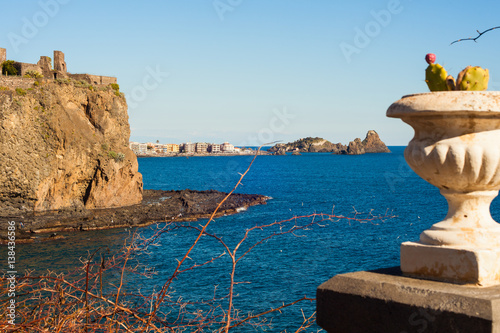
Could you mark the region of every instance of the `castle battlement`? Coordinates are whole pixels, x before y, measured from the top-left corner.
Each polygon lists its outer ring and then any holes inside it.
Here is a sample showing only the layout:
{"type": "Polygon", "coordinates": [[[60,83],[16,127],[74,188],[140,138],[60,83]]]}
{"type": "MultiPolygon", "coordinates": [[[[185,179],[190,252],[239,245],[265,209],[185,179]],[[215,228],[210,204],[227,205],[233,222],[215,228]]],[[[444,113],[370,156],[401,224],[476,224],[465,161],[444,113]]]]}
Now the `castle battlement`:
{"type": "MultiPolygon", "coordinates": [[[[86,82],[93,85],[106,85],[114,83],[117,83],[117,78],[105,76],[86,74],[72,74],[67,71],[67,65],[66,65],[64,53],[58,50],[54,51],[53,68],[52,66],[52,62],[50,58],[46,56],[41,56],[39,61],[35,64],[16,62],[12,63],[17,72],[17,76],[8,76],[12,79],[17,78],[23,78],[27,72],[36,72],[42,75],[45,80],[63,79],[67,78],[86,82]]],[[[0,65],[7,60],[6,48],[0,48],[0,65]]],[[[0,77],[5,78],[5,75],[0,77]]]]}

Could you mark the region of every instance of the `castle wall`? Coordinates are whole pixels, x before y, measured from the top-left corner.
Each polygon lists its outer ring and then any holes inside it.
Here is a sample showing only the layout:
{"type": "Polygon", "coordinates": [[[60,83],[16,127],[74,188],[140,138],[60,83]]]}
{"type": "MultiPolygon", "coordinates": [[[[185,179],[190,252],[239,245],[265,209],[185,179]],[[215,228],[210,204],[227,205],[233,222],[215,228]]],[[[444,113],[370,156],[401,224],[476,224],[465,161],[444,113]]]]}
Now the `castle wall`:
{"type": "Polygon", "coordinates": [[[34,83],[37,80],[33,78],[27,78],[12,76],[6,76],[0,75],[0,87],[6,87],[11,89],[20,88],[25,89],[32,88],[34,83]]]}
{"type": "Polygon", "coordinates": [[[6,49],[4,48],[0,48],[0,64],[7,60],[6,57],[6,49]]]}
{"type": "Polygon", "coordinates": [[[14,67],[18,70],[18,74],[19,76],[23,76],[25,75],[27,71],[35,71],[41,74],[43,74],[43,70],[42,69],[39,65],[35,64],[24,63],[16,62],[15,64],[14,62],[14,67]]]}
{"type": "Polygon", "coordinates": [[[68,72],[67,71],[67,67],[66,63],[64,59],[64,53],[60,51],[54,51],[54,70],[56,71],[60,71],[64,73],[68,72]]]}
{"type": "Polygon", "coordinates": [[[85,81],[93,85],[107,85],[113,83],[117,83],[117,78],[115,77],[102,76],[87,74],[68,74],[71,79],[85,81]]]}
{"type": "Polygon", "coordinates": [[[46,56],[41,56],[40,59],[37,64],[42,69],[42,73],[41,73],[44,77],[45,78],[53,78],[51,60],[50,62],[50,58],[46,56]]]}
{"type": "Polygon", "coordinates": [[[93,82],[91,77],[87,74],[68,74],[69,78],[74,79],[72,80],[84,81],[90,84],[98,84],[93,82]]]}
{"type": "MultiPolygon", "coordinates": [[[[54,51],[54,68],[52,71],[52,65],[49,57],[43,56],[40,59],[37,64],[33,64],[17,62],[14,63],[14,67],[18,70],[18,75],[22,77],[26,74],[27,71],[36,71],[41,74],[42,74],[45,79],[51,79],[72,78],[70,79],[85,81],[93,85],[108,85],[113,83],[117,83],[117,78],[113,77],[85,74],[71,74],[67,72],[67,66],[64,57],[64,53],[60,51],[54,51]]],[[[0,48],[0,64],[6,60],[6,48],[0,48]]],[[[24,81],[15,81],[16,77],[9,77],[13,80],[4,80],[0,81],[6,83],[2,86],[7,86],[14,82],[18,82],[20,83],[24,81]]]]}
{"type": "Polygon", "coordinates": [[[116,77],[100,76],[101,80],[101,84],[106,85],[112,84],[116,84],[117,83],[117,79],[116,77]]]}

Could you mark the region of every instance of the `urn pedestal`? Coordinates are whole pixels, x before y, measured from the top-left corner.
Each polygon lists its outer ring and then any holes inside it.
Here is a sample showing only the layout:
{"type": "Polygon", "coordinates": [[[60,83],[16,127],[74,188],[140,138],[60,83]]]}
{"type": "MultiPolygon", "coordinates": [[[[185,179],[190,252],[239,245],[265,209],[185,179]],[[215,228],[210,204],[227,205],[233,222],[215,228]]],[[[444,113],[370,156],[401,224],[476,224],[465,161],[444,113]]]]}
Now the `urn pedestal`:
{"type": "Polygon", "coordinates": [[[448,202],[448,213],[444,219],[421,233],[419,242],[404,242],[401,247],[401,267],[368,272],[354,272],[335,276],[317,288],[317,323],[329,333],[362,333],[366,332],[389,333],[415,332],[500,333],[500,226],[492,218],[489,210],[491,201],[497,196],[500,184],[500,92],[457,92],[438,92],[406,96],[391,105],[387,112],[387,116],[401,119],[413,127],[415,135],[405,150],[405,159],[412,169],[422,178],[438,188],[448,202]]]}
{"type": "Polygon", "coordinates": [[[434,224],[430,229],[423,231],[418,242],[404,242],[401,247],[401,269],[405,275],[429,279],[481,286],[490,286],[500,284],[500,225],[492,219],[489,206],[500,190],[500,92],[451,91],[426,93],[406,96],[391,105],[387,111],[387,116],[399,118],[414,128],[415,134],[405,150],[405,158],[410,167],[422,178],[440,189],[440,193],[447,199],[449,210],[444,220],[434,224]]]}

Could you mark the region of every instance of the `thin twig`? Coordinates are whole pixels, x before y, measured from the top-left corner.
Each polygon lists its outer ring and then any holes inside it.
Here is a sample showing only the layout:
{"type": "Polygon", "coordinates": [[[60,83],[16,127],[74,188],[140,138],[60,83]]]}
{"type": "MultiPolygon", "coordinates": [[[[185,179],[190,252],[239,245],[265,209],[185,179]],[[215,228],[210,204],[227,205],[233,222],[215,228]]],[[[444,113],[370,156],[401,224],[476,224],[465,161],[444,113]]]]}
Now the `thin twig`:
{"type": "Polygon", "coordinates": [[[287,304],[283,304],[282,306],[260,313],[256,315],[248,316],[248,317],[233,325],[229,327],[229,329],[236,328],[234,327],[240,326],[244,323],[252,319],[254,319],[270,313],[276,312],[287,307],[289,307],[303,301],[313,301],[317,300],[313,298],[309,298],[304,296],[304,297],[293,302],[287,304]]]}
{"type": "Polygon", "coordinates": [[[476,42],[477,42],[477,39],[481,37],[484,34],[490,31],[500,28],[500,26],[497,26],[486,30],[482,32],[481,32],[478,30],[476,30],[478,34],[478,36],[474,37],[467,38],[461,39],[457,39],[459,40],[454,41],[449,45],[451,45],[458,42],[470,40],[476,42]]]}

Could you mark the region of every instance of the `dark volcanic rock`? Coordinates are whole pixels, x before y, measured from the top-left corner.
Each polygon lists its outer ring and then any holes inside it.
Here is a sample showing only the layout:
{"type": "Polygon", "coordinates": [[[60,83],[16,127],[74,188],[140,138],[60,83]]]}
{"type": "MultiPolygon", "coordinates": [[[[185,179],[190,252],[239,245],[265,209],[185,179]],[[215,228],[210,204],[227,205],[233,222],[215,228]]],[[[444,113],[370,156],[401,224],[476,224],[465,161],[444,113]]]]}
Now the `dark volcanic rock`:
{"type": "MultiPolygon", "coordinates": [[[[216,190],[204,191],[183,190],[178,191],[144,190],[142,203],[136,205],[117,208],[96,209],[62,210],[39,213],[32,213],[19,216],[6,216],[0,217],[0,241],[6,238],[8,221],[16,221],[17,230],[16,241],[21,242],[36,240],[42,238],[49,238],[50,234],[59,231],[80,231],[121,227],[145,226],[157,222],[180,221],[191,221],[203,218],[208,218],[227,194],[216,190]],[[34,235],[44,233],[45,235],[34,235]]],[[[260,204],[265,204],[268,198],[262,195],[244,194],[233,194],[224,202],[216,216],[237,213],[238,209],[260,204]]]]}

